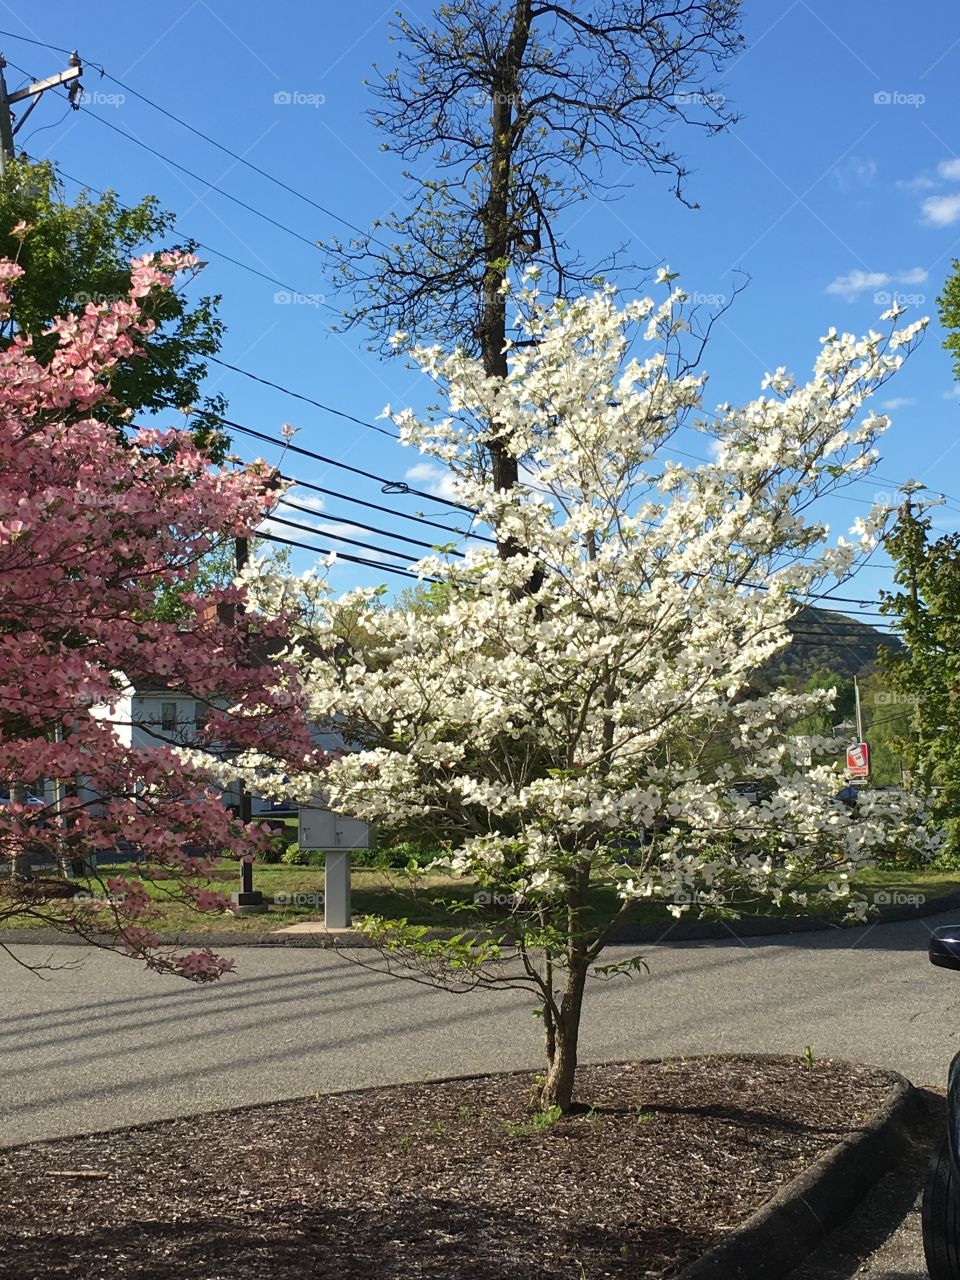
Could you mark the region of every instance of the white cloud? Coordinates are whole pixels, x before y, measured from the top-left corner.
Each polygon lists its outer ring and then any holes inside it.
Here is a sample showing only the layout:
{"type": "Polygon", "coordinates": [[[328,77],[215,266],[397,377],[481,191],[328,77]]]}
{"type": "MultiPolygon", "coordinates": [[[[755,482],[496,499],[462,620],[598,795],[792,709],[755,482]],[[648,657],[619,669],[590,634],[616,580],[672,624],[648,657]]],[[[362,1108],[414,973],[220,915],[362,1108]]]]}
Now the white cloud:
{"type": "Polygon", "coordinates": [[[871,289],[876,290],[893,285],[919,284],[927,279],[927,271],[919,266],[895,273],[881,272],[871,272],[855,269],[844,275],[837,277],[826,286],[826,293],[842,296],[847,302],[853,302],[861,294],[871,289]]]}
{"type": "Polygon", "coordinates": [[[960,159],[953,158],[939,163],[937,167],[938,174],[944,179],[953,181],[960,180],[960,159]]]}
{"type": "Polygon", "coordinates": [[[898,189],[914,192],[928,191],[936,188],[939,184],[927,175],[918,175],[917,177],[907,180],[898,180],[895,184],[898,189]]]}
{"type": "Polygon", "coordinates": [[[930,197],[922,202],[921,211],[924,219],[928,224],[941,227],[951,225],[960,218],[960,194],[930,197]]]}
{"type": "Polygon", "coordinates": [[[913,405],[917,402],[913,397],[895,397],[880,403],[880,407],[885,411],[893,411],[913,405]]]}
{"type": "Polygon", "coordinates": [[[861,293],[871,288],[876,289],[891,283],[891,278],[889,274],[882,272],[867,272],[856,269],[843,276],[838,276],[826,286],[826,293],[843,296],[847,301],[852,301],[861,293]]]}
{"type": "Polygon", "coordinates": [[[960,385],[956,385],[948,391],[943,394],[943,398],[947,400],[955,400],[960,399],[960,385]]]}
{"type": "Polygon", "coordinates": [[[435,463],[423,462],[414,465],[405,472],[405,479],[420,488],[424,489],[434,496],[456,501],[457,495],[454,490],[453,477],[449,472],[435,463]]]}

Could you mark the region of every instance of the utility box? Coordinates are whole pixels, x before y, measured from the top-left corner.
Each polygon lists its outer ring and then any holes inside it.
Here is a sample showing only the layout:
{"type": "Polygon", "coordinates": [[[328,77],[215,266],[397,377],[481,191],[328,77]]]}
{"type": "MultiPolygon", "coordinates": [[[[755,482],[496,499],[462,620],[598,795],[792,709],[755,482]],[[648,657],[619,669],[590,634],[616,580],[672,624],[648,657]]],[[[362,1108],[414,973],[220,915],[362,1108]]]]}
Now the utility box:
{"type": "Polygon", "coordinates": [[[369,849],[375,846],[375,836],[369,823],[337,814],[330,810],[311,806],[301,806],[299,812],[299,842],[301,849],[310,850],[333,851],[369,849]]]}
{"type": "Polygon", "coordinates": [[[301,849],[326,852],[325,869],[324,919],[327,930],[348,929],[351,924],[351,851],[372,848],[376,842],[371,824],[316,806],[301,806],[299,812],[299,842],[301,849]]]}

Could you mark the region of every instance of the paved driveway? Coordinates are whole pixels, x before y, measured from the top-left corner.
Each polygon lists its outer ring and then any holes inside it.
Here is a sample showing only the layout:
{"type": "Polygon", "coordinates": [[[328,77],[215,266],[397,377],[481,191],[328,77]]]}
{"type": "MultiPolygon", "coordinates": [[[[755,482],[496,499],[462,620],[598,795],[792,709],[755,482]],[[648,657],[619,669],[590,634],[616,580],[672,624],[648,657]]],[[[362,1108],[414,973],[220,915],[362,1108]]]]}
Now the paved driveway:
{"type": "MultiPolygon", "coordinates": [[[[26,958],[50,957],[55,964],[81,964],[39,979],[0,955],[4,997],[0,1028],[5,1084],[0,1103],[0,1145],[311,1093],[451,1074],[540,1065],[540,1029],[522,992],[480,993],[458,997],[370,972],[333,953],[315,949],[233,948],[239,972],[208,988],[145,972],[139,963],[82,947],[16,948],[26,958]]],[[[946,918],[740,942],[647,945],[650,976],[591,983],[582,1038],[583,1060],[722,1051],[800,1053],[808,1043],[818,1053],[897,1068],[917,1084],[941,1084],[950,1055],[960,1046],[960,975],[932,968],[924,958],[929,929],[946,918]]]]}

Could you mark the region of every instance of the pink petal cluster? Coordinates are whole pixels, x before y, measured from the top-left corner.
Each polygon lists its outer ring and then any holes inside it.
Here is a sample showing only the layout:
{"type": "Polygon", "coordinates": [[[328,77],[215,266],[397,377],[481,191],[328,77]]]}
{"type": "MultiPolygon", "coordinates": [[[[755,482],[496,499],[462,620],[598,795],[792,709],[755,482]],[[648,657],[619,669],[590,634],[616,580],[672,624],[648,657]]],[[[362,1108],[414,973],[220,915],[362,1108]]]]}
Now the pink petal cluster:
{"type": "MultiPolygon", "coordinates": [[[[250,534],[272,504],[269,468],[260,463],[237,471],[218,470],[183,430],[140,429],[123,441],[97,411],[111,405],[110,376],[118,361],[136,354],[152,323],[142,313],[143,300],[171,285],[177,272],[196,264],[188,255],[161,254],[134,260],[129,297],[86,307],[51,322],[59,344],[46,364],[34,357],[29,339],[17,338],[0,354],[0,780],[37,785],[60,778],[66,790],[59,814],[13,803],[0,806],[0,857],[132,850],[163,871],[164,886],[207,911],[217,904],[200,883],[220,855],[252,856],[268,838],[260,826],[244,827],[227,811],[200,764],[187,767],[170,748],[133,749],[104,710],[118,701],[125,686],[164,683],[168,687],[231,709],[212,715],[203,733],[223,751],[249,749],[302,766],[313,754],[294,671],[266,660],[270,642],[284,634],[284,622],[239,610],[245,599],[237,589],[186,599],[190,617],[177,623],[152,620],[151,609],[160,588],[188,584],[199,557],[219,539],[250,534]]],[[[109,944],[201,982],[229,967],[206,953],[178,959],[139,923],[154,911],[142,880],[122,876],[110,879],[108,901],[58,909],[59,925],[89,934],[92,919],[109,944]]],[[[11,880],[0,878],[0,921],[38,906],[17,896],[11,880]]],[[[24,270],[5,260],[0,263],[0,314],[15,316],[8,289],[24,270]]]]}

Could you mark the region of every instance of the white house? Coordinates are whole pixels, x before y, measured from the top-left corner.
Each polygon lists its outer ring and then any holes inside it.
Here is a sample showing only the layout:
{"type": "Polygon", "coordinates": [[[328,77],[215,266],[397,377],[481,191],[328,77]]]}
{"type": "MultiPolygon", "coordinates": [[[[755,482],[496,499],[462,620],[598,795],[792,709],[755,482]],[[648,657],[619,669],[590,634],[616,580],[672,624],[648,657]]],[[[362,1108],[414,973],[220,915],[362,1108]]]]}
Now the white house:
{"type": "MultiPolygon", "coordinates": [[[[115,731],[125,746],[138,749],[167,745],[188,745],[202,726],[208,713],[208,705],[181,690],[172,690],[159,683],[138,688],[130,686],[116,697],[112,707],[105,705],[90,709],[93,715],[113,722],[115,731]]],[[[289,804],[276,804],[268,797],[254,795],[252,799],[252,815],[268,817],[272,814],[296,814],[296,807],[289,804]]],[[[344,740],[337,732],[314,727],[310,734],[315,745],[326,751],[343,750],[344,740]]],[[[222,788],[225,805],[240,806],[239,787],[222,788]]]]}

